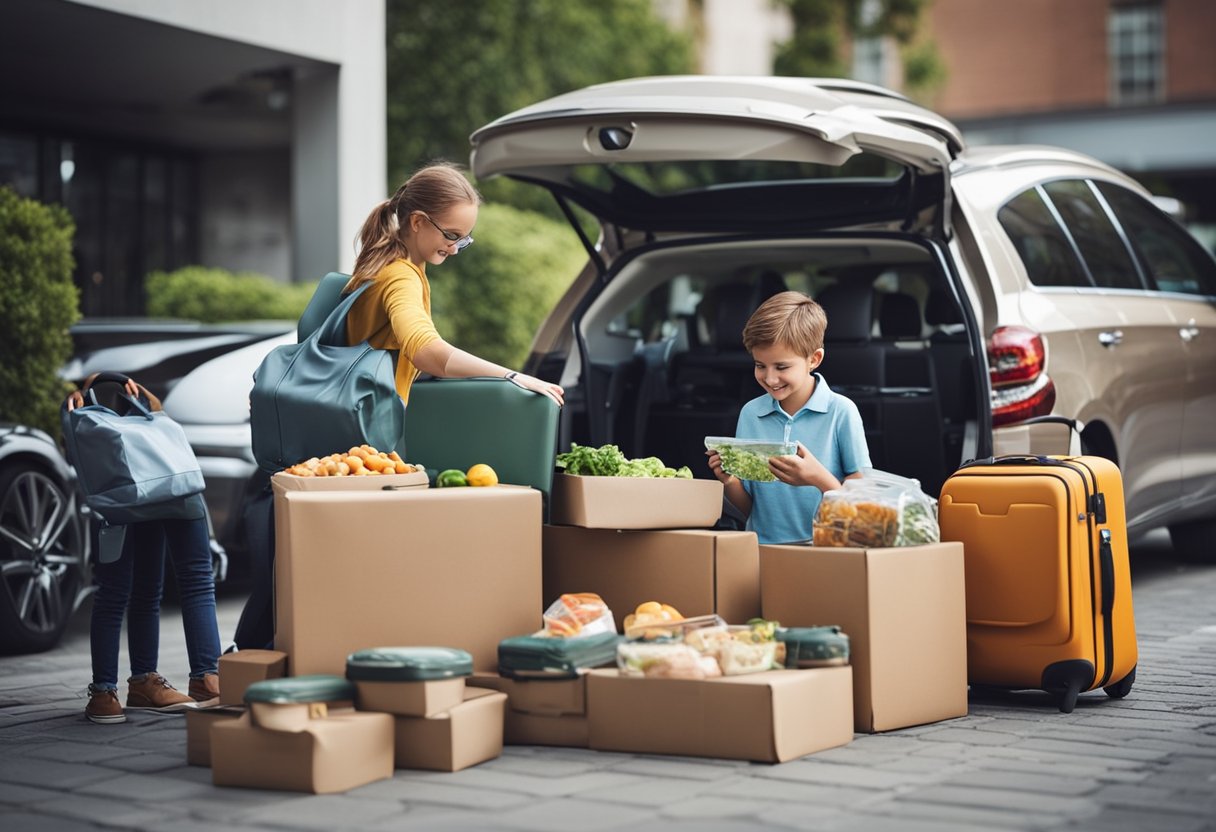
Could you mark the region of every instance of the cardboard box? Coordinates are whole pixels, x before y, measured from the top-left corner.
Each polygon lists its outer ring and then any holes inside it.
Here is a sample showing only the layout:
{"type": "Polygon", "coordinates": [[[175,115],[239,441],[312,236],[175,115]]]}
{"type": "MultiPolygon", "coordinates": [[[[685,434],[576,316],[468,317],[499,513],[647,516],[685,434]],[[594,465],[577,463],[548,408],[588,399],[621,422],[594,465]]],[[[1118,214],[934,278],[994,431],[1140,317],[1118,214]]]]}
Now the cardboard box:
{"type": "Polygon", "coordinates": [[[548,602],[567,592],[597,592],[612,610],[619,629],[640,603],[653,600],[672,605],[686,617],[716,613],[731,623],[743,623],[760,613],[758,540],[753,532],[694,530],[668,531],[617,531],[546,525],[544,532],[544,597],[548,602]]]}
{"type": "Polygon", "coordinates": [[[575,476],[555,473],[550,508],[550,523],[601,529],[659,529],[712,527],[722,515],[723,485],[717,480],[697,479],[575,476]]]}
{"type": "Polygon", "coordinates": [[[586,713],[586,672],[574,679],[552,680],[515,680],[488,673],[477,673],[467,679],[468,685],[496,690],[507,695],[504,731],[504,743],[510,745],[539,745],[586,748],[589,742],[589,725],[586,713]]]}
{"type": "Polygon", "coordinates": [[[187,710],[185,714],[187,751],[187,763],[191,765],[211,767],[210,727],[217,722],[237,719],[245,713],[244,708],[228,707],[213,707],[187,710]]]}
{"type": "Polygon", "coordinates": [[[289,732],[268,730],[252,725],[248,713],[237,719],[213,723],[210,734],[213,781],[214,785],[310,792],[318,794],[346,791],[371,782],[392,777],[393,770],[393,717],[387,714],[346,711],[313,721],[305,731],[289,732]]]}
{"type": "Polygon", "coordinates": [[[222,655],[219,660],[218,665],[220,688],[220,704],[226,706],[235,706],[243,704],[244,691],[254,682],[285,677],[287,669],[287,653],[275,650],[253,650],[239,651],[222,655]]]}
{"type": "Polygon", "coordinates": [[[280,491],[275,498],[276,553],[275,568],[276,646],[288,652],[290,674],[345,674],[346,656],[358,650],[379,645],[442,645],[464,649],[472,655],[475,669],[496,669],[498,643],[505,637],[535,630],[541,625],[541,493],[526,487],[498,486],[485,488],[412,489],[400,491],[280,491]]]}
{"type": "Polygon", "coordinates": [[[503,748],[503,731],[506,695],[492,690],[466,687],[464,702],[445,713],[427,718],[395,716],[395,764],[397,768],[425,769],[454,772],[500,756],[503,748]]]}
{"type": "Polygon", "coordinates": [[[409,682],[397,681],[356,681],[358,709],[408,716],[425,717],[435,715],[449,710],[462,702],[465,686],[464,676],[449,679],[409,682]]]}
{"type": "Polygon", "coordinates": [[[913,547],[869,549],[812,547],[791,545],[764,545],[760,547],[761,586],[763,615],[786,626],[839,625],[850,637],[851,663],[854,669],[854,712],[857,732],[878,732],[967,715],[966,634],[963,546],[956,542],[913,547]]]}
{"type": "Polygon", "coordinates": [[[588,682],[590,747],[597,750],[699,756],[767,762],[783,762],[822,750],[850,743],[853,736],[851,667],[843,666],[802,670],[783,670],[705,680],[657,679],[619,675],[616,670],[592,670],[588,682]]]}
{"type": "Polygon", "coordinates": [[[427,488],[430,484],[425,470],[419,470],[414,473],[366,476],[316,477],[303,477],[280,472],[271,476],[272,489],[276,493],[286,490],[328,491],[367,491],[382,490],[389,485],[398,488],[427,488]]]}

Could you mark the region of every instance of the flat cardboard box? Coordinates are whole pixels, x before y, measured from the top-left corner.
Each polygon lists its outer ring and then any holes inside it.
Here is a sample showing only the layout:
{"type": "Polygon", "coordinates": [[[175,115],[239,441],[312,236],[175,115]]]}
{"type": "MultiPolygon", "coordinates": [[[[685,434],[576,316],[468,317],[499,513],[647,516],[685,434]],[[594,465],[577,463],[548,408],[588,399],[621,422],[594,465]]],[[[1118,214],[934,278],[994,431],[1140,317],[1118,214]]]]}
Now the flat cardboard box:
{"type": "Polygon", "coordinates": [[[317,794],[340,792],[393,776],[393,717],[387,714],[346,711],[315,720],[305,731],[293,732],[267,730],[253,725],[247,713],[238,719],[213,723],[210,731],[213,780],[214,785],[309,792],[317,794]]]}
{"type": "Polygon", "coordinates": [[[472,655],[475,669],[496,669],[498,644],[504,637],[535,631],[541,624],[541,493],[528,487],[500,486],[477,488],[412,489],[399,491],[281,491],[275,495],[276,556],[275,565],[275,645],[288,653],[290,675],[345,674],[346,657],[357,650],[384,645],[440,645],[464,649],[472,655]]]}
{"type": "Polygon", "coordinates": [[[245,691],[251,684],[260,681],[285,677],[287,670],[287,654],[281,651],[251,649],[225,654],[220,657],[218,664],[220,688],[220,704],[224,706],[242,706],[245,691]]]}
{"type": "Polygon", "coordinates": [[[210,729],[213,723],[236,719],[246,712],[243,708],[231,707],[194,708],[185,712],[187,748],[187,765],[211,767],[210,729]]]}
{"type": "Polygon", "coordinates": [[[412,473],[368,476],[312,477],[301,477],[281,471],[271,476],[272,488],[276,493],[283,490],[338,491],[357,491],[382,490],[389,485],[398,488],[427,488],[430,483],[424,468],[412,473]]]}
{"type": "Polygon", "coordinates": [[[453,772],[499,757],[502,753],[504,717],[507,696],[499,692],[467,686],[463,702],[446,713],[426,718],[400,716],[393,717],[395,725],[395,764],[397,768],[423,769],[453,772]]]}
{"type": "Polygon", "coordinates": [[[686,617],[716,613],[729,623],[740,624],[760,614],[759,559],[757,538],[753,532],[696,530],[662,531],[621,531],[579,528],[571,526],[544,526],[544,598],[549,602],[568,592],[597,592],[612,610],[619,630],[625,619],[641,603],[652,600],[670,604],[686,617]]]}
{"type": "Polygon", "coordinates": [[[853,731],[851,667],[842,666],[801,670],[783,670],[706,680],[660,679],[620,675],[616,670],[592,670],[587,684],[591,748],[596,750],[712,757],[767,762],[783,762],[851,742],[853,731]]]}
{"type": "Polygon", "coordinates": [[[516,680],[489,673],[476,673],[467,680],[470,686],[489,688],[508,694],[504,730],[504,743],[510,745],[539,745],[586,748],[589,742],[589,725],[586,713],[586,671],[574,679],[548,680],[516,680]]]}
{"type": "Polygon", "coordinates": [[[464,677],[446,679],[421,681],[356,681],[357,695],[356,703],[359,710],[380,712],[406,716],[427,717],[448,711],[462,702],[465,685],[464,677]]]}
{"type": "Polygon", "coordinates": [[[967,715],[966,632],[963,544],[954,542],[911,547],[868,549],[773,545],[760,546],[761,589],[764,617],[788,626],[838,625],[850,636],[850,657],[854,672],[854,712],[857,732],[880,732],[967,715]]]}
{"type": "Polygon", "coordinates": [[[709,528],[717,522],[722,513],[723,485],[717,480],[697,479],[576,476],[558,473],[554,475],[549,521],[556,525],[566,525],[603,529],[642,529],[709,528]]]}

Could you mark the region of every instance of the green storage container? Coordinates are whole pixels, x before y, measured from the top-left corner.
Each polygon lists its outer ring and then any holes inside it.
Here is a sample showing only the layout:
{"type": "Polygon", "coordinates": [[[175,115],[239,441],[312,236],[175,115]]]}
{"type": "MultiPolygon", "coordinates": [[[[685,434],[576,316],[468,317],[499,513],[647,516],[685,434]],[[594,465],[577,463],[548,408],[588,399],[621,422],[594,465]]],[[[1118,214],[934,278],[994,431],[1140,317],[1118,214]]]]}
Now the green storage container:
{"type": "Polygon", "coordinates": [[[777,629],[775,639],[786,644],[785,667],[790,668],[800,668],[848,664],[849,660],[849,637],[837,626],[822,626],[818,627],[788,628],[777,629]]]}
{"type": "Polygon", "coordinates": [[[624,639],[614,633],[603,633],[595,635],[573,638],[551,638],[531,636],[510,637],[500,642],[498,650],[500,675],[510,678],[544,678],[559,679],[577,677],[579,669],[603,666],[615,663],[617,647],[624,639]]]}
{"type": "Polygon", "coordinates": [[[245,703],[299,704],[353,700],[355,696],[355,688],[352,683],[340,677],[332,675],[309,675],[260,681],[252,684],[245,690],[244,699],[245,703]]]}
{"type": "Polygon", "coordinates": [[[469,676],[473,671],[473,659],[467,651],[445,647],[412,646],[408,647],[387,647],[367,649],[350,654],[346,663],[346,678],[353,681],[413,682],[438,680],[469,676]]]}

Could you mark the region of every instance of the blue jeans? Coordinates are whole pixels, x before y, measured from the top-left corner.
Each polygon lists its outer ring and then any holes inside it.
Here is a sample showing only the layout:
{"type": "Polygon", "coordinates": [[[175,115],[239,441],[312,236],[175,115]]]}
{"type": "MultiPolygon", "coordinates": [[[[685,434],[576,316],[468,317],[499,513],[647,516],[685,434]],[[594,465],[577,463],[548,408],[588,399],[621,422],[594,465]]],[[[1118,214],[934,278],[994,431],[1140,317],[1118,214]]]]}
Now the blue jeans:
{"type": "Polygon", "coordinates": [[[178,585],[191,679],[217,672],[220,649],[207,520],[203,519],[149,521],[128,525],[121,558],[109,564],[97,563],[94,574],[98,587],[94,596],[90,635],[94,689],[116,689],[123,615],[127,615],[128,647],[132,677],[158,670],[160,602],[163,592],[166,543],[172,557],[178,585]]]}

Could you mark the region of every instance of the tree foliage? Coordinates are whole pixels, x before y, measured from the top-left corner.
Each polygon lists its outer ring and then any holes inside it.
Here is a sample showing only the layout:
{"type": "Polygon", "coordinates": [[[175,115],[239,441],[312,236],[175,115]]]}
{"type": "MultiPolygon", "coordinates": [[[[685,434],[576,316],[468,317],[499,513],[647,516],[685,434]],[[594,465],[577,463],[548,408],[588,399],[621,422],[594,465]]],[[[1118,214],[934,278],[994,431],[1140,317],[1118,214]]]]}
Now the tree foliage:
{"type": "MultiPolygon", "coordinates": [[[[417,167],[439,158],[460,162],[468,160],[472,131],[502,115],[545,98],[596,83],[637,76],[685,73],[693,70],[693,49],[689,36],[674,31],[655,15],[650,0],[497,0],[387,0],[388,168],[391,190],[417,167]]],[[[553,200],[541,191],[531,195],[499,180],[477,183],[488,198],[548,210],[553,200]]]]}
{"type": "Polygon", "coordinates": [[[0,186],[0,356],[0,421],[15,422],[42,429],[53,436],[59,437],[59,407],[68,389],[57,373],[71,356],[72,347],[69,328],[79,317],[79,292],[72,279],[73,260],[71,250],[75,227],[70,215],[61,206],[42,204],[20,196],[8,186],[0,186]]]}
{"type": "Polygon", "coordinates": [[[588,256],[567,223],[503,204],[483,205],[474,235],[476,243],[440,266],[427,269],[432,291],[432,310],[437,329],[447,341],[478,356],[515,369],[523,365],[533,336],[543,319],[585,264],[588,256]]]}

